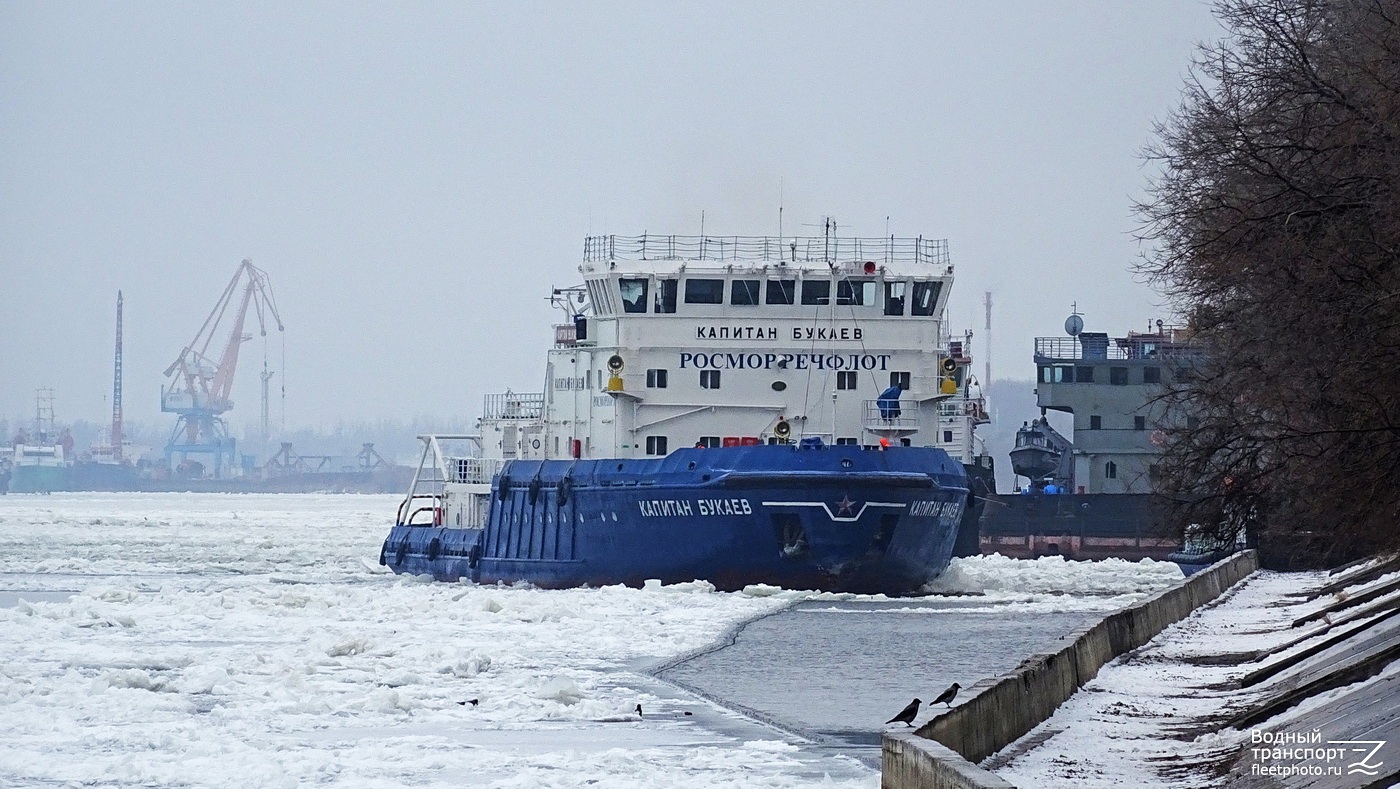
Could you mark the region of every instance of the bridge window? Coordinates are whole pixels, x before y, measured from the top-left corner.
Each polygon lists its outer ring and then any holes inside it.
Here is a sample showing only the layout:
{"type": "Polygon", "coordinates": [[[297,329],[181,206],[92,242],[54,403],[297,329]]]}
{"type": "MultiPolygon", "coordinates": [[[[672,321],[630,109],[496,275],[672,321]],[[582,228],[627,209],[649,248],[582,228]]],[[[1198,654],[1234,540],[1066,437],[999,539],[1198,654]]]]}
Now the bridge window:
{"type": "Polygon", "coordinates": [[[721,446],[721,438],[718,436],[701,436],[697,442],[696,447],[699,448],[717,448],[721,446]]]}
{"type": "Polygon", "coordinates": [[[667,454],[667,436],[646,436],[646,455],[663,456],[667,454]]]}
{"type": "Polygon", "coordinates": [[[911,316],[934,316],[942,284],[941,280],[931,282],[915,282],[913,286],[911,316]]]}
{"type": "Polygon", "coordinates": [[[905,312],[905,296],[907,283],[901,281],[885,282],[885,297],[884,314],[888,316],[902,316],[905,312]]]}
{"type": "Polygon", "coordinates": [[[720,370],[702,370],[700,373],[700,383],[703,389],[720,389],[720,370]]]}
{"type": "Polygon", "coordinates": [[[1075,380],[1075,368],[1071,366],[1058,366],[1043,365],[1039,367],[1040,383],[1073,383],[1075,380]]]}
{"type": "Polygon", "coordinates": [[[1102,419],[1100,415],[1090,415],[1090,430],[1098,430],[1102,429],[1102,419]]]}
{"type": "Polygon", "coordinates": [[[1134,416],[1134,430],[1142,431],[1146,429],[1146,421],[1144,416],[1134,416]]]}
{"type": "Polygon", "coordinates": [[[858,439],[853,437],[842,437],[836,439],[836,445],[858,445],[858,439]]]}
{"type": "Polygon", "coordinates": [[[863,280],[843,279],[838,281],[837,296],[837,305],[847,305],[860,306],[874,303],[875,283],[871,280],[863,280]]]}
{"type": "Polygon", "coordinates": [[[1117,475],[1117,468],[1116,463],[1112,461],[1108,461],[1105,465],[1105,477],[1109,479],[1116,479],[1117,475]]]}
{"type": "Polygon", "coordinates": [[[657,281],[654,303],[654,312],[659,314],[664,313],[672,313],[676,312],[677,288],[677,279],[662,279],[657,281]]]}
{"type": "Polygon", "coordinates": [[[1094,366],[1077,366],[1075,373],[1075,379],[1081,383],[1092,383],[1094,380],[1094,366]]]}
{"type": "Polygon", "coordinates": [[[805,305],[824,305],[830,303],[830,280],[804,280],[802,284],[801,303],[805,305]]]}
{"type": "Polygon", "coordinates": [[[769,279],[766,285],[766,303],[770,305],[791,305],[795,303],[795,280],[785,280],[769,279]]]}
{"type": "Polygon", "coordinates": [[[724,279],[687,279],[685,285],[685,304],[723,304],[724,279]]]}
{"type": "Polygon", "coordinates": [[[667,388],[668,380],[668,369],[647,369],[647,388],[667,388]]]}
{"type": "Polygon", "coordinates": [[[730,303],[733,305],[748,306],[760,304],[759,295],[759,280],[741,280],[737,279],[732,281],[730,303]]]}
{"type": "Polygon", "coordinates": [[[1143,380],[1144,384],[1157,384],[1161,382],[1161,368],[1154,366],[1143,367],[1143,380]]]}
{"type": "Polygon", "coordinates": [[[624,278],[619,281],[620,290],[624,312],[629,313],[645,313],[647,309],[647,301],[648,279],[632,279],[624,278]]]}
{"type": "Polygon", "coordinates": [[[1110,384],[1115,385],[1127,385],[1128,381],[1128,367],[1110,367],[1110,384]]]}
{"type": "Polygon", "coordinates": [[[837,371],[837,390],[853,390],[857,388],[857,373],[854,371],[837,371]]]}
{"type": "Polygon", "coordinates": [[[904,391],[909,391],[911,387],[911,373],[906,371],[895,371],[890,373],[890,386],[898,386],[904,391]]]}

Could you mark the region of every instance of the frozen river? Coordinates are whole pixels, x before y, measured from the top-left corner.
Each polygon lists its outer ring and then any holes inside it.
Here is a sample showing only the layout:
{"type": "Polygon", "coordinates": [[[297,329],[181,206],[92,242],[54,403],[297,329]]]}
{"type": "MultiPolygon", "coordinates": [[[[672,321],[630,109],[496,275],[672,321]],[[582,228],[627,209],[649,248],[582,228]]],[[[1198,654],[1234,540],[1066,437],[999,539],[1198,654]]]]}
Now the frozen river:
{"type": "MultiPolygon", "coordinates": [[[[1168,583],[1175,570],[1164,565],[964,560],[946,577],[947,590],[986,593],[975,599],[938,597],[905,603],[767,590],[723,595],[702,585],[558,591],[425,583],[386,574],[375,560],[398,497],[331,495],[66,494],[0,497],[0,737],[0,786],[297,786],[712,787],[878,786],[876,770],[823,740],[827,731],[858,743],[879,729],[879,699],[841,721],[839,698],[762,713],[784,725],[773,728],[730,710],[768,704],[721,656],[773,653],[772,637],[792,663],[834,661],[845,667],[826,695],[869,675],[892,699],[908,695],[903,683],[883,679],[918,661],[932,666],[945,654],[981,654],[988,622],[1055,620],[1055,629],[1168,583]],[[706,647],[741,623],[796,603],[799,607],[745,628],[735,647],[700,656],[662,676],[705,692],[705,697],[647,675],[647,668],[706,647]],[[831,617],[844,617],[845,649],[857,662],[820,650],[800,650],[803,632],[829,632],[831,617]],[[912,630],[919,650],[887,665],[882,655],[907,643],[890,635],[912,630]],[[814,734],[788,722],[820,719],[814,734]],[[738,683],[726,688],[706,683],[720,674],[738,683]]],[[[936,666],[920,675],[922,693],[949,673],[936,666]]],[[[961,678],[997,662],[968,661],[961,678]]]]}

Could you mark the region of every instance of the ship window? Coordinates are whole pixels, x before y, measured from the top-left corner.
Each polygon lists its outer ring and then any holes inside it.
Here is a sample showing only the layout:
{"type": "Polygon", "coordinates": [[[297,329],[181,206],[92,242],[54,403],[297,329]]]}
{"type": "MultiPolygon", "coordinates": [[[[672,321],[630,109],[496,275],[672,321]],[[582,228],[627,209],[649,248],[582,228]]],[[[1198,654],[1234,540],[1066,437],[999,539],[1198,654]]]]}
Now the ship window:
{"type": "Polygon", "coordinates": [[[677,288],[677,279],[662,279],[657,281],[654,302],[654,313],[672,313],[676,312],[677,288]]]}
{"type": "Polygon", "coordinates": [[[1115,385],[1127,385],[1128,381],[1128,368],[1116,366],[1110,368],[1110,384],[1115,385]]]}
{"type": "Polygon", "coordinates": [[[1098,430],[1102,429],[1102,419],[1100,415],[1090,415],[1090,430],[1098,430]]]}
{"type": "Polygon", "coordinates": [[[857,388],[857,373],[854,371],[837,371],[837,390],[853,390],[857,388]]]}
{"type": "Polygon", "coordinates": [[[730,303],[733,305],[748,306],[760,304],[759,295],[759,280],[741,280],[737,279],[732,281],[730,303]]]}
{"type": "Polygon", "coordinates": [[[1142,431],[1146,429],[1146,421],[1144,416],[1134,416],[1134,430],[1142,431]]]}
{"type": "Polygon", "coordinates": [[[595,314],[601,314],[605,313],[605,306],[600,297],[597,288],[598,282],[589,279],[585,284],[588,294],[589,301],[594,308],[595,314]]]}
{"type": "Polygon", "coordinates": [[[902,446],[912,446],[912,440],[909,438],[901,438],[900,441],[902,446]]]}
{"type": "Polygon", "coordinates": [[[724,279],[687,279],[685,285],[685,294],[684,301],[688,304],[723,304],[723,293],[724,279]]]}
{"type": "Polygon", "coordinates": [[[1161,368],[1154,366],[1143,367],[1143,384],[1157,384],[1161,382],[1161,368]]]}
{"type": "Polygon", "coordinates": [[[905,311],[905,301],[906,283],[902,281],[885,282],[885,297],[884,314],[888,316],[903,316],[905,311]]]}
{"type": "Polygon", "coordinates": [[[625,278],[618,281],[624,312],[629,313],[645,313],[647,309],[647,301],[648,279],[629,279],[625,278]]]}
{"type": "Polygon", "coordinates": [[[795,280],[768,280],[766,288],[766,303],[770,305],[791,305],[795,303],[795,280]]]}
{"type": "Polygon", "coordinates": [[[667,388],[668,380],[668,369],[647,369],[647,388],[667,388]]]}
{"type": "Polygon", "coordinates": [[[843,279],[838,281],[837,296],[837,305],[852,305],[856,306],[874,304],[875,284],[873,280],[863,280],[843,279]]]}
{"type": "Polygon", "coordinates": [[[1039,383],[1052,383],[1052,368],[1047,365],[1038,365],[1039,379],[1039,383]]]}
{"type": "Polygon", "coordinates": [[[720,370],[702,370],[700,373],[700,383],[703,389],[720,389],[720,370]]]}
{"type": "Polygon", "coordinates": [[[858,445],[858,439],[853,437],[836,438],[836,445],[858,445]]]}
{"type": "Polygon", "coordinates": [[[911,373],[906,371],[896,371],[890,373],[890,386],[898,386],[905,391],[910,391],[911,373]]]}
{"type": "Polygon", "coordinates": [[[1117,475],[1117,468],[1116,463],[1112,461],[1108,461],[1105,465],[1105,477],[1109,479],[1116,479],[1117,475]]]}
{"type": "Polygon", "coordinates": [[[942,285],[941,281],[932,281],[930,282],[915,282],[913,286],[911,316],[930,316],[934,315],[942,285]]]}
{"type": "Polygon", "coordinates": [[[802,284],[801,301],[802,305],[824,305],[830,303],[830,280],[804,280],[802,284]]]}
{"type": "Polygon", "coordinates": [[[663,456],[667,454],[667,436],[646,436],[646,455],[663,456]]]}
{"type": "Polygon", "coordinates": [[[947,444],[951,444],[953,441],[953,431],[949,430],[943,430],[943,443],[947,444]]]}
{"type": "Polygon", "coordinates": [[[699,448],[719,448],[721,445],[721,440],[719,436],[701,436],[697,442],[696,447],[699,448]]]}
{"type": "Polygon", "coordinates": [[[1085,383],[1092,383],[1094,379],[1094,366],[1078,366],[1075,371],[1075,377],[1078,382],[1085,383]]]}

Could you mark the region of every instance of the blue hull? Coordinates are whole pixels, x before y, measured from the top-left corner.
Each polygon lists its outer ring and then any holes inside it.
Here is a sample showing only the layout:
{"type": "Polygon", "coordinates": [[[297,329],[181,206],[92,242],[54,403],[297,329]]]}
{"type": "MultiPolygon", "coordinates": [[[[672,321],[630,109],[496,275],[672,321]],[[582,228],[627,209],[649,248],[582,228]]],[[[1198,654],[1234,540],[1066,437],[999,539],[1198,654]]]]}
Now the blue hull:
{"type": "Polygon", "coordinates": [[[652,460],[512,461],[494,479],[489,517],[484,530],[397,524],[385,541],[380,561],[400,573],[429,574],[440,580],[486,583],[525,581],[547,589],[624,583],[636,587],[650,578],[672,583],[703,579],[726,591],[761,582],[789,588],[896,594],[913,593],[946,569],[969,497],[964,468],[937,448],[897,447],[875,452],[857,447],[752,446],[716,449],[686,449],[652,460]]]}

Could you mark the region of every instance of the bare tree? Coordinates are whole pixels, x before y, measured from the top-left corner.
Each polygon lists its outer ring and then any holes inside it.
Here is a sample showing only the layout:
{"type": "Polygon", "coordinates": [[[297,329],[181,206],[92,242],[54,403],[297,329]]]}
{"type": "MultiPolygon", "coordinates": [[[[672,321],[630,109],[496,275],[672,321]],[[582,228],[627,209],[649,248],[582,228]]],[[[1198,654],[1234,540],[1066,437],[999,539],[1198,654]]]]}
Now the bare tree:
{"type": "Polygon", "coordinates": [[[1400,546],[1400,203],[1400,0],[1219,0],[1215,10],[1229,33],[1221,43],[1201,46],[1179,107],[1156,129],[1158,142],[1147,154],[1161,169],[1148,200],[1138,207],[1151,251],[1141,266],[1166,292],[1193,328],[1193,352],[1181,356],[1166,395],[1172,427],[1158,477],[1159,489],[1176,502],[1175,525],[1197,524],[1227,539],[1243,528],[1275,565],[1327,565],[1400,546]]]}

